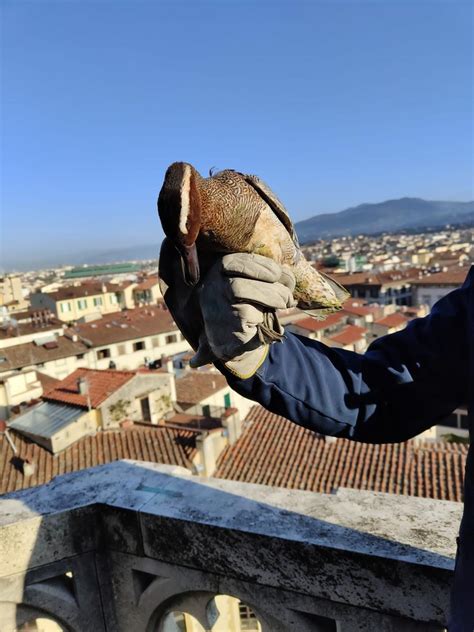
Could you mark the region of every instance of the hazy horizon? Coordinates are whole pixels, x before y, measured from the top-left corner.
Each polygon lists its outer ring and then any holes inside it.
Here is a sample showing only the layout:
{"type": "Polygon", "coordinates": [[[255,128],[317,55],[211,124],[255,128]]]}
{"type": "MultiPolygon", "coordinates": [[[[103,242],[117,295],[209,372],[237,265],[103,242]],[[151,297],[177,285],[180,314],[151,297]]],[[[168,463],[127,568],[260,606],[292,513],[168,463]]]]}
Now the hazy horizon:
{"type": "Polygon", "coordinates": [[[2,203],[2,257],[4,265],[24,257],[34,262],[84,251],[111,250],[161,242],[162,234],[156,212],[156,200],[167,164],[177,159],[191,162],[205,175],[210,167],[233,168],[262,176],[282,199],[296,222],[320,213],[335,212],[361,204],[409,196],[432,200],[469,201],[473,199],[472,83],[472,4],[461,2],[365,2],[245,1],[221,3],[216,0],[145,2],[32,3],[3,0],[2,9],[2,123],[3,145],[2,203]]]}

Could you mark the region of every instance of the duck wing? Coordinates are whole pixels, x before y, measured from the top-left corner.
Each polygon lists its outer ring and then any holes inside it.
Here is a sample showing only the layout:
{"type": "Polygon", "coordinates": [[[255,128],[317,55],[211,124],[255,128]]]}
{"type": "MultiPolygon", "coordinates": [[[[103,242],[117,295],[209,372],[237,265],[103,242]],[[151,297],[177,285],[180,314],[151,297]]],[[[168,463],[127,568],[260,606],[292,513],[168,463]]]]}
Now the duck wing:
{"type": "Polygon", "coordinates": [[[293,242],[298,249],[299,247],[298,238],[292,221],[286,208],[269,186],[262,180],[258,177],[259,176],[239,173],[244,179],[258,194],[272,210],[284,226],[290,235],[293,242]]]}

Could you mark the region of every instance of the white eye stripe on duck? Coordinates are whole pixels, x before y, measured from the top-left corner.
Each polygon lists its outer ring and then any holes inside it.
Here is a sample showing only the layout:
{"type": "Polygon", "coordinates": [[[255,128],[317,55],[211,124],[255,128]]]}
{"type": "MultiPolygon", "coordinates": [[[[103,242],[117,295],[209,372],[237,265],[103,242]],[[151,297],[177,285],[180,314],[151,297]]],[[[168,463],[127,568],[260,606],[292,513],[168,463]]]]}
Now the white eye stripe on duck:
{"type": "Polygon", "coordinates": [[[187,223],[188,218],[190,209],[190,191],[191,169],[189,165],[185,165],[184,170],[180,192],[181,194],[181,207],[179,223],[179,229],[182,234],[188,234],[187,223]]]}

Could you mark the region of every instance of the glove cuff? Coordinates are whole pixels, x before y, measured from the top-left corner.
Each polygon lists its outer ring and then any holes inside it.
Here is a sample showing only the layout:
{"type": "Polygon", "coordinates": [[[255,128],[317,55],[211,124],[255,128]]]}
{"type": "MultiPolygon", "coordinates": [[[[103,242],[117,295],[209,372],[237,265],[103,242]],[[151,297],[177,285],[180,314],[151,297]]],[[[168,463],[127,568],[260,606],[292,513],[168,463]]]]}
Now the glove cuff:
{"type": "Polygon", "coordinates": [[[253,376],[264,362],[267,357],[269,350],[269,345],[265,344],[255,349],[245,352],[241,355],[233,359],[223,363],[228,372],[240,379],[247,379],[253,376]]]}

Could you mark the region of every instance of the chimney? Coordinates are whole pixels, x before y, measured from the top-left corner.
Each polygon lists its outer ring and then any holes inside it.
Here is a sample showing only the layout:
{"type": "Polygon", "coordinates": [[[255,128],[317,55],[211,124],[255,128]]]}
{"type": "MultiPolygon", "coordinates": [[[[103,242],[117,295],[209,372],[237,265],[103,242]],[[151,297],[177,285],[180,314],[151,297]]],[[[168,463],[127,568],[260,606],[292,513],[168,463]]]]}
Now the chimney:
{"type": "Polygon", "coordinates": [[[200,459],[201,468],[199,468],[204,476],[212,476],[216,469],[217,455],[215,453],[213,436],[210,433],[204,432],[196,438],[196,449],[200,459]]]}
{"type": "Polygon", "coordinates": [[[31,476],[35,473],[36,467],[34,462],[28,459],[24,459],[22,464],[23,474],[26,478],[26,476],[31,476]]]}
{"type": "Polygon", "coordinates": [[[82,377],[78,378],[77,383],[78,393],[82,395],[86,395],[89,391],[89,387],[88,383],[86,379],[82,377]]]}
{"type": "Polygon", "coordinates": [[[221,417],[221,422],[223,427],[226,431],[229,445],[232,445],[238,440],[242,433],[242,423],[240,417],[239,411],[235,408],[228,408],[225,412],[221,417]]]}

